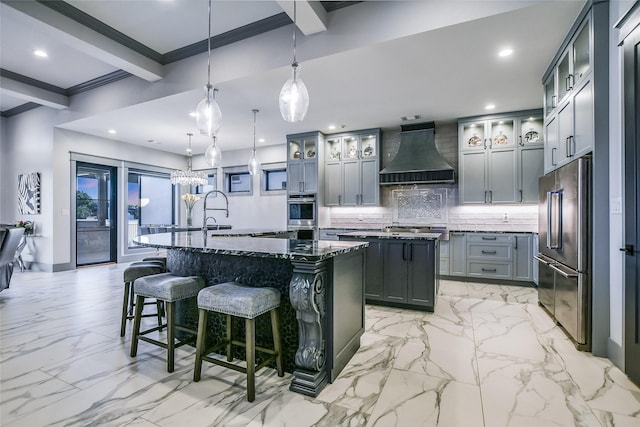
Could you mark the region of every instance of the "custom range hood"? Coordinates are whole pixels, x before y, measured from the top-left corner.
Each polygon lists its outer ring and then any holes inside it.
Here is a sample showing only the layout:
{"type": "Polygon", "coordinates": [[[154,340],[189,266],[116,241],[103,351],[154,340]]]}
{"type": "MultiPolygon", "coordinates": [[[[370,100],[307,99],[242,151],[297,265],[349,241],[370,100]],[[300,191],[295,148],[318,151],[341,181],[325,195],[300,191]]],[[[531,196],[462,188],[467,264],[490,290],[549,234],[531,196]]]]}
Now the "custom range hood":
{"type": "Polygon", "coordinates": [[[433,121],[419,124],[401,126],[400,146],[396,155],[389,165],[380,172],[380,185],[412,184],[427,183],[455,183],[455,171],[440,154],[436,148],[434,135],[435,125],[433,121]]]}

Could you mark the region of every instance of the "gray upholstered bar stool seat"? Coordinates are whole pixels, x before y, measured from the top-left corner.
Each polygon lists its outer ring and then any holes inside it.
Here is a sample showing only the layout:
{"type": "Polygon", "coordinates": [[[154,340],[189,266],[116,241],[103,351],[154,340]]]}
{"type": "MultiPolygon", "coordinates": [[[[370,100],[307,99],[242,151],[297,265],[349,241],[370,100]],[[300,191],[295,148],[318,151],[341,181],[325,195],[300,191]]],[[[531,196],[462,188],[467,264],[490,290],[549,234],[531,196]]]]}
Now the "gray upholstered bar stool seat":
{"type": "MultiPolygon", "coordinates": [[[[123,274],[124,286],[124,292],[121,321],[121,329],[120,336],[125,337],[126,321],[133,318],[134,299],[133,294],[133,282],[138,278],[150,275],[159,274],[166,272],[165,263],[166,262],[151,260],[149,261],[135,262],[125,269],[123,274]]],[[[159,327],[162,323],[163,310],[161,302],[157,301],[155,302],[146,302],[147,306],[151,304],[156,305],[157,309],[155,313],[144,314],[143,317],[157,317],[159,327]]]]}
{"type": "Polygon", "coordinates": [[[138,341],[141,340],[167,349],[167,372],[174,372],[174,350],[178,347],[195,341],[197,332],[192,329],[176,324],[175,319],[177,301],[195,297],[206,283],[203,278],[195,276],[182,277],[167,273],[145,276],[137,279],[134,284],[134,291],[136,295],[136,305],[130,355],[134,358],[137,353],[138,341]],[[141,319],[145,298],[154,298],[165,303],[167,324],[141,331],[140,330],[141,319]],[[167,327],[167,342],[162,342],[144,335],[162,329],[162,327],[167,327]],[[176,330],[189,333],[186,337],[176,343],[176,330]]]}
{"type": "Polygon", "coordinates": [[[199,381],[201,377],[202,360],[247,374],[247,400],[251,403],[255,398],[255,372],[275,360],[278,376],[284,375],[279,325],[278,308],[280,304],[280,291],[276,289],[267,287],[252,287],[240,285],[234,282],[228,282],[204,288],[198,295],[199,318],[194,373],[194,381],[199,381]],[[206,332],[208,311],[226,314],[226,338],[222,344],[206,349],[206,332]],[[271,320],[274,348],[270,349],[256,346],[255,337],[255,318],[268,312],[271,316],[271,320]],[[245,343],[236,341],[232,339],[232,316],[245,319],[245,343]],[[244,346],[246,350],[246,368],[232,363],[232,345],[244,346]],[[209,357],[208,354],[224,347],[226,348],[227,361],[209,357]],[[255,350],[271,355],[256,367],[255,350]]]}

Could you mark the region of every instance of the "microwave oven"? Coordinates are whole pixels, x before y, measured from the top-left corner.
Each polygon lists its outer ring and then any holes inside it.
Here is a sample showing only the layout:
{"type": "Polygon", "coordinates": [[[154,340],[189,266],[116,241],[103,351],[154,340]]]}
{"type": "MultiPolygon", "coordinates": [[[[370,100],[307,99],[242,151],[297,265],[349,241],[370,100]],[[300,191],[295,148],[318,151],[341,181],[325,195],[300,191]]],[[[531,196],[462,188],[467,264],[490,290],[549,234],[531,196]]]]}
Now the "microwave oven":
{"type": "Polygon", "coordinates": [[[288,225],[293,226],[303,226],[312,227],[317,225],[317,206],[315,197],[306,195],[308,196],[290,196],[288,202],[288,225]]]}

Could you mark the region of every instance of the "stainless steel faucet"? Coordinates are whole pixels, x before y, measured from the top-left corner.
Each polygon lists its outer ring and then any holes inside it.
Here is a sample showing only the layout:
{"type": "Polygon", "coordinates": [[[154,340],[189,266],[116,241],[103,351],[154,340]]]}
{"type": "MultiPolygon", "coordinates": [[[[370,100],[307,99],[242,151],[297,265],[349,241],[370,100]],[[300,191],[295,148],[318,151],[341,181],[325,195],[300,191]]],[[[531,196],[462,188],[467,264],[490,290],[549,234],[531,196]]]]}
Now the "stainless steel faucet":
{"type": "Polygon", "coordinates": [[[219,224],[214,216],[207,216],[207,211],[225,211],[227,219],[229,215],[229,204],[227,196],[222,191],[214,190],[209,192],[204,196],[203,209],[203,220],[202,227],[203,231],[207,230],[207,223],[209,219],[213,219],[214,223],[216,223],[218,230],[219,228],[219,224]],[[208,207],[207,203],[210,195],[215,193],[216,195],[213,197],[217,197],[217,194],[220,194],[224,197],[225,203],[225,207],[208,207]]]}

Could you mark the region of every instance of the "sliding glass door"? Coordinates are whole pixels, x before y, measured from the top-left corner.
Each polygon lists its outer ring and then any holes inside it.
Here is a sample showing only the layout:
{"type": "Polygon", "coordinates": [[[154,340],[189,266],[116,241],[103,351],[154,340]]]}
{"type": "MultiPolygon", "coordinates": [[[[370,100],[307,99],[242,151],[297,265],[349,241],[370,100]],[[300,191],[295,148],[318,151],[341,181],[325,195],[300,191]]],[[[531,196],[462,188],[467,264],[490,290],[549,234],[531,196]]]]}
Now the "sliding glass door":
{"type": "Polygon", "coordinates": [[[82,266],[104,263],[116,262],[117,247],[116,194],[116,167],[76,162],[76,210],[75,214],[76,222],[76,266],[82,266]]]}

